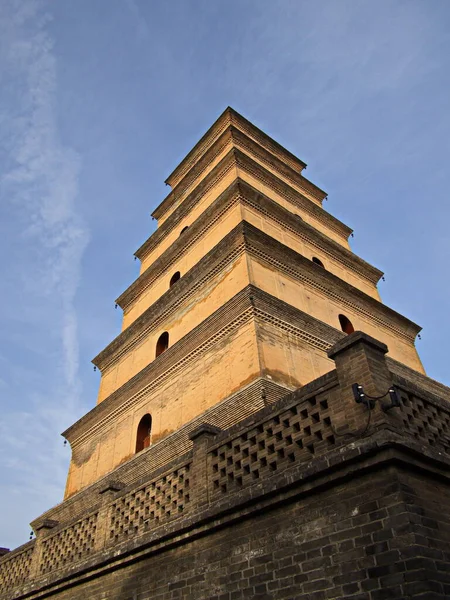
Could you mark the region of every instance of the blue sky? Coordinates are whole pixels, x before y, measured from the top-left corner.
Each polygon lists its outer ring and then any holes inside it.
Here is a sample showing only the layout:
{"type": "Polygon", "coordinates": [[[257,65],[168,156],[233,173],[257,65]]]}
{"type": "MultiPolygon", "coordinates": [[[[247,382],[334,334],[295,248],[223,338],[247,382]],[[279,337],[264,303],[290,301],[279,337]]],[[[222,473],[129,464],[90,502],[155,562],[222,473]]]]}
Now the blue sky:
{"type": "Polygon", "coordinates": [[[2,0],[0,7],[0,393],[1,410],[0,425],[0,546],[15,547],[28,539],[29,522],[62,498],[70,451],[59,433],[95,405],[99,377],[89,361],[120,331],[120,310],[114,310],[114,301],[139,273],[132,254],[154,229],[149,214],[168,192],[163,181],[228,104],[233,107],[309,164],[306,175],[330,194],[325,208],[355,229],[353,250],[386,272],[386,282],[379,285],[383,301],[424,327],[418,349],[429,375],[449,385],[445,345],[449,336],[449,282],[450,96],[450,3],[446,0],[319,0],[168,0],[160,3],[143,0],[2,0]]]}

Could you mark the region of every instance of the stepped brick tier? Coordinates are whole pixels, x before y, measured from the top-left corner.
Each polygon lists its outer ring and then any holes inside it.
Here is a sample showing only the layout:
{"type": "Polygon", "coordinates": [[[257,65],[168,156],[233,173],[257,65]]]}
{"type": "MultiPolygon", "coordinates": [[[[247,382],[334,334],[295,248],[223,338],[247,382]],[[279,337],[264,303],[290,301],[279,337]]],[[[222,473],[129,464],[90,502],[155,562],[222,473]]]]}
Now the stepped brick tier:
{"type": "Polygon", "coordinates": [[[159,226],[135,254],[141,262],[141,274],[116,301],[123,310],[123,330],[93,361],[102,373],[97,405],[64,433],[73,451],[64,501],[31,523],[37,538],[11,552],[0,548],[0,600],[48,598],[101,600],[244,599],[442,599],[450,597],[450,389],[426,376],[414,345],[419,327],[381,302],[376,285],[383,273],[351,252],[347,240],[352,230],[322,209],[325,193],[303,176],[305,164],[233,110],[227,109],[166,181],[173,189],[153,213],[159,226]]]}

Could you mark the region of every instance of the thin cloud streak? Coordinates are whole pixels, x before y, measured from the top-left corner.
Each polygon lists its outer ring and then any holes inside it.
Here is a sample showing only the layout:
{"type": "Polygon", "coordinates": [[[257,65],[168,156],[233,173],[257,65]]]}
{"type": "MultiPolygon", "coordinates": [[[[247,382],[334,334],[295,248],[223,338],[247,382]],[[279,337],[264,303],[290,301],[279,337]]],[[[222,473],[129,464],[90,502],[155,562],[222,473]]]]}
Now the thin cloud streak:
{"type": "Polygon", "coordinates": [[[79,356],[77,319],[74,303],[79,281],[81,260],[88,241],[88,231],[77,214],[76,205],[81,158],[61,141],[58,129],[57,94],[57,63],[48,29],[51,17],[46,3],[38,0],[4,1],[0,10],[0,34],[4,40],[1,62],[6,99],[0,107],[0,122],[5,142],[0,150],[7,168],[0,180],[0,197],[2,209],[8,208],[14,213],[19,242],[15,244],[34,248],[31,254],[18,252],[19,262],[10,266],[15,270],[15,281],[26,293],[17,299],[17,320],[26,325],[37,306],[46,318],[40,327],[35,324],[33,344],[44,353],[50,348],[49,355],[41,359],[56,361],[52,379],[39,382],[41,390],[30,386],[32,378],[26,376],[21,383],[21,410],[6,402],[0,430],[0,454],[4,469],[12,473],[14,494],[3,511],[2,544],[16,532],[9,530],[9,522],[23,529],[29,524],[17,524],[15,507],[19,497],[27,498],[27,502],[39,512],[61,498],[54,495],[64,481],[67,458],[61,458],[60,438],[56,435],[78,416],[80,392],[78,377],[79,356]],[[30,462],[29,453],[34,447],[38,453],[30,462]],[[20,423],[22,431],[19,439],[16,430],[20,423]]]}

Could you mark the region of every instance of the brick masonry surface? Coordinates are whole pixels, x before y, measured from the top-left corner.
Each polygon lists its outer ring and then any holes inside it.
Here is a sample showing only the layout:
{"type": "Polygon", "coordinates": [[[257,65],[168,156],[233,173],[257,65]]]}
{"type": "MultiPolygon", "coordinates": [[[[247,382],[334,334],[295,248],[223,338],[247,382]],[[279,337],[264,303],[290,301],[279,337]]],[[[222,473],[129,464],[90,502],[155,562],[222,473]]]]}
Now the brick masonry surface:
{"type": "MultiPolygon", "coordinates": [[[[337,343],[328,353],[336,362],[336,370],[262,409],[224,431],[212,425],[200,425],[190,434],[194,449],[161,468],[127,485],[111,477],[100,490],[94,486],[92,502],[80,518],[57,521],[51,511],[34,523],[37,539],[0,558],[1,599],[44,598],[107,600],[271,598],[319,600],[345,598],[376,600],[450,597],[450,444],[447,436],[450,413],[448,402],[435,393],[442,389],[430,381],[427,392],[424,376],[407,378],[408,372],[386,359],[386,346],[358,331],[337,343]],[[380,404],[389,404],[387,396],[370,412],[352,398],[351,383],[360,382],[367,394],[378,395],[395,381],[402,405],[385,412],[380,404]]],[[[81,514],[72,506],[72,514],[81,514]]]]}
{"type": "Polygon", "coordinates": [[[102,373],[97,405],[63,434],[71,444],[72,458],[64,501],[31,522],[36,538],[11,552],[0,547],[0,600],[55,598],[59,600],[229,600],[245,598],[322,600],[346,598],[361,600],[450,598],[450,389],[426,377],[414,344],[419,326],[380,303],[376,284],[383,273],[351,252],[347,239],[352,230],[321,208],[326,194],[301,174],[306,165],[228,107],[166,181],[173,189],[153,214],[159,226],[135,254],[141,261],[140,275],[116,301],[124,311],[122,331],[93,361],[102,373]],[[137,453],[136,432],[144,414],[152,414],[150,446],[137,453]],[[346,336],[339,327],[343,311],[352,329],[362,329],[346,336]],[[162,332],[171,341],[163,354],[154,352],[162,332]],[[363,395],[355,397],[355,383],[363,395]]]}
{"type": "Polygon", "coordinates": [[[448,489],[393,467],[388,467],[375,474],[370,473],[317,494],[313,502],[306,496],[239,520],[228,526],[162,552],[59,593],[60,599],[141,599],[210,598],[226,600],[242,598],[280,599],[307,598],[312,600],[330,598],[378,599],[393,598],[448,598],[450,587],[448,571],[450,550],[449,543],[449,515],[442,512],[436,494],[448,501],[448,489]]]}

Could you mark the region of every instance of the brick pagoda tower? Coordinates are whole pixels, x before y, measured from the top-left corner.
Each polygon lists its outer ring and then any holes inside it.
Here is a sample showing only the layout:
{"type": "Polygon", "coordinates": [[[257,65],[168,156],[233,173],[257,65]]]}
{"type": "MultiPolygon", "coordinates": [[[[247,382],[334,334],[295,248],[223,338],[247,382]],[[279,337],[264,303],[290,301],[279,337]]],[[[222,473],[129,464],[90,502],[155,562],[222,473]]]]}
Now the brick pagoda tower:
{"type": "Polygon", "coordinates": [[[92,361],[102,373],[97,407],[64,433],[74,450],[65,497],[91,484],[135,454],[139,425],[142,419],[151,444],[166,440],[160,452],[162,462],[188,447],[188,434],[199,417],[224,429],[277,398],[334,368],[325,351],[342,336],[339,332],[360,329],[387,343],[391,357],[418,371],[424,372],[413,343],[420,328],[380,303],[376,285],[382,273],[352,253],[347,242],[351,230],[321,208],[326,194],[302,175],[304,164],[229,107],[166,180],[173,190],[152,214],[158,221],[157,231],[135,252],[141,263],[140,276],[116,301],[123,310],[123,332],[92,361]]]}
{"type": "MultiPolygon", "coordinates": [[[[123,310],[123,330],[92,362],[102,373],[97,405],[63,434],[72,446],[72,456],[64,502],[32,523],[37,538],[0,560],[6,598],[40,597],[45,588],[62,598],[135,598],[146,588],[145,598],[342,598],[415,597],[403,571],[382,567],[400,560],[400,550],[383,534],[389,513],[381,498],[394,494],[392,518],[404,503],[401,477],[392,465],[401,462],[399,456],[382,459],[376,448],[404,447],[430,465],[434,447],[439,446],[441,481],[445,475],[446,430],[450,422],[448,389],[426,377],[414,344],[419,327],[381,302],[376,285],[383,273],[354,254],[347,243],[351,230],[323,209],[324,192],[303,176],[305,164],[229,107],[165,181],[173,189],[153,213],[159,227],[135,253],[141,264],[140,275],[116,301],[123,310]],[[216,564],[222,576],[204,575],[215,548],[227,548],[216,564]],[[314,543],[299,530],[293,535],[292,519],[299,519],[315,531],[314,543]],[[229,554],[246,558],[239,572],[224,560],[229,554]],[[352,385],[378,400],[356,402],[352,385]],[[346,536],[339,537],[339,523],[352,518],[346,536]],[[256,519],[264,542],[251,541],[256,519]],[[151,584],[141,574],[147,570],[157,569],[151,584]],[[375,595],[389,585],[398,595],[375,595]],[[337,498],[341,498],[343,509],[329,513],[337,498]],[[341,565],[350,551],[352,568],[341,565]],[[190,564],[183,551],[195,557],[197,566],[190,564]],[[276,531],[285,532],[284,542],[276,541],[276,531]],[[165,558],[177,567],[162,568],[165,558]],[[363,529],[372,520],[378,528],[363,529]],[[388,583],[380,578],[394,575],[388,583]]],[[[410,522],[402,548],[411,547],[415,533],[410,522]]]]}

